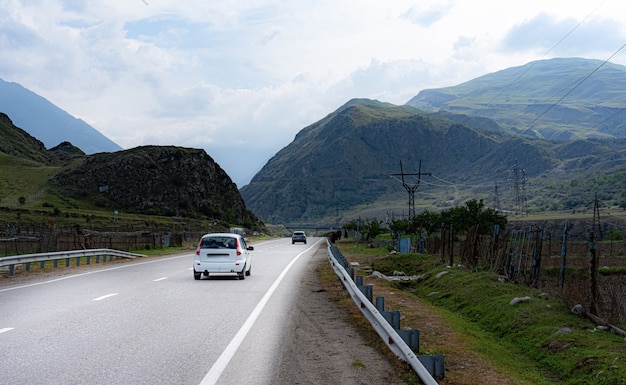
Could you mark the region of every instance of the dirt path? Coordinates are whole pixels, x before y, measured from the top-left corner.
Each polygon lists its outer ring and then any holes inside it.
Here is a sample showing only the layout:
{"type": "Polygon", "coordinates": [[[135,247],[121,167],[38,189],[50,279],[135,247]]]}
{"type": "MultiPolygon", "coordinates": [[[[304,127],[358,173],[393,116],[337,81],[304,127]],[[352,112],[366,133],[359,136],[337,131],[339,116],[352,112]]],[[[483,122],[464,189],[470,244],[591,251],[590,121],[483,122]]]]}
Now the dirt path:
{"type": "MultiPolygon", "coordinates": [[[[289,328],[290,336],[285,347],[283,360],[275,384],[404,384],[417,378],[404,363],[391,354],[375,332],[367,323],[338,281],[321,279],[327,284],[321,285],[319,275],[334,273],[327,261],[327,248],[321,247],[311,261],[301,284],[299,301],[290,318],[289,328]]],[[[501,385],[516,384],[479,355],[473,352],[461,335],[445,324],[444,320],[431,309],[402,292],[391,289],[375,278],[367,278],[364,283],[374,285],[374,296],[384,296],[387,309],[400,309],[403,316],[402,326],[420,330],[420,344],[422,352],[430,350],[445,353],[446,377],[438,382],[443,385],[501,385]]]]}

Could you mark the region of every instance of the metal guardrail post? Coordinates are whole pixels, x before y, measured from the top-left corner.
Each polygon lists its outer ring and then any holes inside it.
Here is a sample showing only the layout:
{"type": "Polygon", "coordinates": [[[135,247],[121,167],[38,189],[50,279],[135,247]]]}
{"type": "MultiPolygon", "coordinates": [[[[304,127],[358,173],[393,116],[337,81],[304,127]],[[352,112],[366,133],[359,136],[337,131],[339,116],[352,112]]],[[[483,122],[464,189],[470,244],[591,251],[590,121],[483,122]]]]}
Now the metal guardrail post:
{"type": "MultiPolygon", "coordinates": [[[[389,349],[401,359],[408,363],[416,373],[425,385],[438,385],[430,372],[422,363],[404,340],[400,336],[397,332],[383,317],[373,304],[368,300],[348,274],[345,268],[338,263],[339,259],[344,258],[341,254],[338,249],[331,247],[329,243],[328,254],[330,263],[346,289],[359,309],[382,339],[387,345],[389,349]]],[[[442,360],[444,355],[440,355],[442,360]]],[[[443,371],[440,376],[443,377],[443,371]]]]}

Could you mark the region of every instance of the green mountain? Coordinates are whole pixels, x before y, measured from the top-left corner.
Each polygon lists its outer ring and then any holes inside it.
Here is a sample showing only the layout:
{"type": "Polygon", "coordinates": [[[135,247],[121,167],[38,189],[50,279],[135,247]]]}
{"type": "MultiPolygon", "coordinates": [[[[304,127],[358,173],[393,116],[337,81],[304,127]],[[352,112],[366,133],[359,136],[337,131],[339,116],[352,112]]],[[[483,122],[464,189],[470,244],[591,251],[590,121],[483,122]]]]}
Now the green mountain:
{"type": "Polygon", "coordinates": [[[461,115],[428,112],[406,105],[400,106],[363,99],[351,101],[318,122],[302,130],[290,144],[275,155],[241,192],[249,208],[266,222],[284,223],[290,226],[337,226],[344,222],[358,217],[383,219],[408,215],[409,190],[415,189],[416,212],[426,208],[434,210],[460,204],[471,198],[485,199],[488,205],[513,212],[522,204],[535,211],[565,209],[587,204],[594,198],[589,187],[610,187],[611,193],[602,196],[617,202],[625,198],[616,187],[624,185],[622,172],[626,150],[626,140],[583,139],[564,142],[549,141],[515,134],[486,118],[471,118],[461,115]],[[577,178],[587,178],[585,183],[570,184],[577,178]],[[400,163],[406,175],[402,184],[400,163]],[[594,173],[601,173],[605,180],[596,178],[594,173]]]}
{"type": "Polygon", "coordinates": [[[626,67],[608,62],[576,58],[558,58],[533,62],[482,76],[456,86],[421,91],[406,104],[425,110],[442,111],[475,117],[479,116],[491,118],[499,123],[502,127],[521,134],[545,139],[566,140],[585,138],[626,138],[626,127],[624,120],[626,109],[626,67]]]}

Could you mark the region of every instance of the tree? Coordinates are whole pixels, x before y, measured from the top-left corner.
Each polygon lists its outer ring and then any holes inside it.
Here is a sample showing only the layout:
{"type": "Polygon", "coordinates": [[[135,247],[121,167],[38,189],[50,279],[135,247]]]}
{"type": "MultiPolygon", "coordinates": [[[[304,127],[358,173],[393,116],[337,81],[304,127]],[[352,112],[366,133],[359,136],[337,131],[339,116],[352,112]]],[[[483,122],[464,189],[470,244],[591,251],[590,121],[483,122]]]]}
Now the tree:
{"type": "Polygon", "coordinates": [[[389,226],[394,235],[406,233],[408,233],[410,229],[410,225],[408,220],[406,219],[394,219],[389,226]]]}
{"type": "Polygon", "coordinates": [[[485,208],[484,201],[473,199],[466,202],[464,206],[453,207],[446,211],[442,212],[442,223],[449,225],[451,230],[458,233],[466,233],[466,245],[463,258],[465,263],[472,265],[477,264],[478,250],[481,235],[485,235],[490,233],[495,225],[499,225],[501,230],[504,230],[507,222],[506,216],[499,214],[496,210],[489,208],[485,208]]]}
{"type": "Polygon", "coordinates": [[[416,228],[423,229],[426,231],[427,235],[429,235],[437,231],[441,228],[442,220],[442,214],[432,212],[428,210],[424,210],[418,215],[414,219],[414,223],[416,228]]]}
{"type": "Polygon", "coordinates": [[[344,225],[344,228],[348,230],[357,230],[364,235],[366,242],[369,242],[385,231],[381,225],[383,221],[373,220],[368,220],[367,218],[364,220],[359,217],[359,218],[352,220],[344,225]]]}

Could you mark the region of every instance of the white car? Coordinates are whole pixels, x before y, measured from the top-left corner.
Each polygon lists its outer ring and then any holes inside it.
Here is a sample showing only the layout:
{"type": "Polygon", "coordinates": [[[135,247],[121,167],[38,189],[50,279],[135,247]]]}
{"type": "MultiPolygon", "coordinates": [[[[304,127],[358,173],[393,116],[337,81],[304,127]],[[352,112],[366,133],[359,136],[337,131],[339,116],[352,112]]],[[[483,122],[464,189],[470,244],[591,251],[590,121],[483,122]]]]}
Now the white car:
{"type": "Polygon", "coordinates": [[[199,280],[203,274],[206,278],[211,274],[232,274],[238,276],[239,279],[243,279],[251,274],[251,257],[249,252],[253,250],[253,246],[248,246],[245,239],[241,235],[233,233],[213,233],[203,235],[198,244],[195,255],[193,267],[194,273],[194,279],[199,280]]]}

